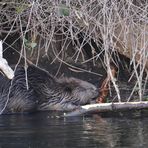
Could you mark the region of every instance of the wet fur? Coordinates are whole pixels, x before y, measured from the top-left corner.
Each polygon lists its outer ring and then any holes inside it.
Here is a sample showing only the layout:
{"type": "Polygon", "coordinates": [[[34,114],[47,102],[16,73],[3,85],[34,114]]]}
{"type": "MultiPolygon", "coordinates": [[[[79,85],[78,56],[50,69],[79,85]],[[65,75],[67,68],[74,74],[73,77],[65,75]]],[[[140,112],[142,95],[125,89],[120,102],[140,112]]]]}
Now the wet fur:
{"type": "Polygon", "coordinates": [[[50,75],[48,72],[38,68],[38,67],[33,66],[29,66],[27,70],[27,83],[26,80],[26,74],[24,68],[22,67],[17,68],[14,79],[13,80],[9,80],[3,76],[1,74],[0,79],[1,84],[0,89],[0,110],[1,112],[4,108],[3,114],[6,113],[30,112],[32,112],[40,110],[56,110],[69,111],[77,108],[81,105],[83,105],[90,102],[92,98],[94,98],[98,95],[97,90],[95,86],[87,82],[74,78],[65,78],[57,79],[50,75]]]}

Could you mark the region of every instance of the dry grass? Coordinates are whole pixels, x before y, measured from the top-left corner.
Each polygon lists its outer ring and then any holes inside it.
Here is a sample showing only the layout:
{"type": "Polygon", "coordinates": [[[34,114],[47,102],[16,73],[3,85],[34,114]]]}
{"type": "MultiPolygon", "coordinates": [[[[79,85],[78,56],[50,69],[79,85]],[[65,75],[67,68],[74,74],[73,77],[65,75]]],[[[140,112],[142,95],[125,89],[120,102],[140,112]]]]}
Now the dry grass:
{"type": "MultiPolygon", "coordinates": [[[[137,77],[137,82],[133,90],[138,88],[140,101],[141,101],[147,81],[148,75],[144,84],[142,80],[148,57],[148,17],[147,13],[148,9],[148,4],[147,0],[134,0],[136,1],[128,0],[59,0],[48,0],[44,1],[40,0],[35,1],[31,0],[17,0],[13,1],[7,0],[2,0],[0,3],[0,33],[4,33],[8,35],[6,35],[3,41],[11,34],[18,31],[20,35],[18,39],[20,38],[22,42],[22,47],[20,53],[20,57],[22,56],[26,57],[26,48],[34,50],[36,45],[42,49],[44,49],[44,54],[48,55],[51,51],[54,55],[53,63],[56,59],[66,64],[70,64],[63,58],[67,52],[69,44],[72,44],[75,49],[75,53],[70,57],[76,62],[77,62],[81,56],[81,63],[86,63],[89,61],[93,61],[95,65],[101,54],[96,52],[91,42],[92,38],[99,47],[101,38],[103,42],[101,49],[104,53],[104,61],[107,71],[110,75],[114,86],[117,93],[118,99],[120,102],[120,92],[116,83],[116,82],[111,73],[110,65],[111,57],[111,53],[117,50],[131,59],[131,63],[134,67],[133,75],[137,77]],[[87,42],[92,48],[92,55],[93,55],[90,59],[86,59],[84,55],[83,47],[87,42]],[[63,39],[60,38],[61,47],[60,51],[57,50],[55,45],[57,41],[57,36],[61,35],[65,35],[63,39]],[[79,41],[78,35],[83,32],[84,41],[81,44],[79,41]],[[140,69],[140,73],[137,69],[138,65],[140,69]],[[44,40],[44,44],[41,44],[42,40],[44,40]]],[[[131,99],[129,97],[128,101],[131,99]]],[[[39,59],[39,53],[38,56],[39,59]]]]}

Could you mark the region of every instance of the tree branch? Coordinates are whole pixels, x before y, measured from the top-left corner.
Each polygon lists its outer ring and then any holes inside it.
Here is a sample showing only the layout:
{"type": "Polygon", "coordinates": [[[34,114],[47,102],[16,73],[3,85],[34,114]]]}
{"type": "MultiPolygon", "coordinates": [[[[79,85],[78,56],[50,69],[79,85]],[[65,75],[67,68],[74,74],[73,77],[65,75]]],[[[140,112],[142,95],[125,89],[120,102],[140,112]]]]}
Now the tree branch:
{"type": "Polygon", "coordinates": [[[2,41],[0,41],[0,68],[9,79],[12,79],[14,77],[14,73],[12,69],[9,67],[7,60],[3,58],[3,52],[2,41]]]}

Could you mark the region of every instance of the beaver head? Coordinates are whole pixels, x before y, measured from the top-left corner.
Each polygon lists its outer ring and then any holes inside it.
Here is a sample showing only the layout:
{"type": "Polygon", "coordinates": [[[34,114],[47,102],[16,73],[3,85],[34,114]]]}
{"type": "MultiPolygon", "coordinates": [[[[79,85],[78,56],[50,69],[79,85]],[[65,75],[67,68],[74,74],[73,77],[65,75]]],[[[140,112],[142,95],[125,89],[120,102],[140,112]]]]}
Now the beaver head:
{"type": "Polygon", "coordinates": [[[58,82],[60,86],[63,90],[63,94],[64,92],[66,96],[66,94],[69,95],[69,99],[73,99],[75,100],[71,100],[74,104],[79,105],[83,105],[87,103],[90,103],[91,99],[95,98],[96,96],[97,98],[98,92],[98,91],[96,87],[92,84],[88,82],[75,78],[71,77],[69,78],[64,77],[66,78],[58,79],[58,82]]]}
{"type": "Polygon", "coordinates": [[[98,91],[96,87],[92,84],[88,82],[76,78],[70,77],[72,78],[68,78],[64,77],[66,78],[55,79],[55,84],[54,82],[53,86],[47,85],[49,83],[44,84],[40,90],[42,90],[42,96],[46,96],[46,101],[42,102],[42,103],[39,108],[39,110],[56,110],[69,111],[77,108],[88,103],[90,103],[90,101],[98,96],[98,91]]]}

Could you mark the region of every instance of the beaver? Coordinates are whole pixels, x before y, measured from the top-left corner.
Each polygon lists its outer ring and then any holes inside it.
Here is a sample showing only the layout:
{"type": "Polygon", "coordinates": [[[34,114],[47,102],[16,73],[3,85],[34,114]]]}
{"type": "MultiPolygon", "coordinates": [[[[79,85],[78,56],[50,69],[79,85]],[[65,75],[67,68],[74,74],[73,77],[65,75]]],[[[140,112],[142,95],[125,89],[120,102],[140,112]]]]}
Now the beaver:
{"type": "Polygon", "coordinates": [[[23,67],[19,67],[16,69],[14,79],[10,80],[5,77],[1,75],[0,78],[1,85],[0,88],[0,110],[2,114],[11,113],[22,113],[26,112],[28,113],[38,111],[48,110],[69,111],[79,108],[82,105],[86,105],[84,104],[90,103],[90,101],[98,96],[98,92],[96,87],[92,84],[88,82],[75,78],[71,77],[55,78],[48,72],[35,66],[32,65],[28,66],[28,67],[26,71],[23,67]]]}

